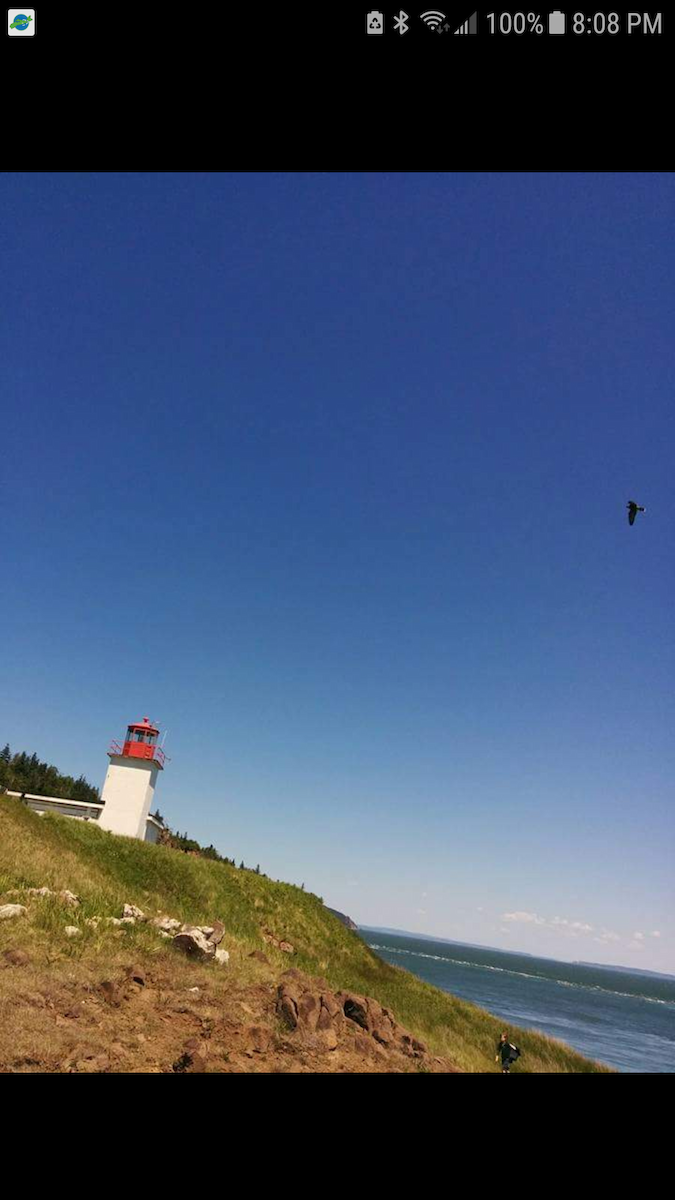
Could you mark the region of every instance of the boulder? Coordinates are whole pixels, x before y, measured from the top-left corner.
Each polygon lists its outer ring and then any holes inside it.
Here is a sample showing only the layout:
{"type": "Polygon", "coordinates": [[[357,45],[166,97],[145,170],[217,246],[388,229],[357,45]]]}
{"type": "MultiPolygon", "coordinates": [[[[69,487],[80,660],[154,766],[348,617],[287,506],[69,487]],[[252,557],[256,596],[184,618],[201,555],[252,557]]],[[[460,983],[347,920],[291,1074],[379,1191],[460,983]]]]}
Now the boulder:
{"type": "Polygon", "coordinates": [[[28,895],[35,895],[44,897],[49,896],[54,894],[52,890],[45,886],[40,888],[28,888],[28,895]]]}
{"type": "Polygon", "coordinates": [[[96,929],[100,923],[101,917],[96,916],[85,919],[85,924],[91,928],[96,929]]]}
{"type": "Polygon", "coordinates": [[[16,904],[7,904],[0,906],[0,920],[8,920],[27,915],[27,909],[24,905],[16,904]]]}
{"type": "Polygon", "coordinates": [[[115,926],[120,926],[122,923],[122,919],[114,917],[106,917],[105,919],[106,923],[115,926]]]}
{"type": "Polygon", "coordinates": [[[224,965],[228,963],[230,956],[228,951],[216,947],[214,958],[220,965],[224,965]]]}
{"type": "Polygon", "coordinates": [[[173,939],[173,944],[190,956],[204,960],[215,957],[216,951],[215,945],[207,939],[200,930],[194,928],[179,933],[173,939]]]}
{"type": "Polygon", "coordinates": [[[74,908],[79,907],[81,903],[80,898],[70,891],[66,889],[58,893],[60,901],[68,906],[74,908]]]}
{"type": "Polygon", "coordinates": [[[319,986],[326,981],[312,981],[294,969],[284,973],[277,994],[277,1011],[289,1027],[300,1035],[311,1048],[330,1051],[338,1046],[338,1034],[344,1022],[343,1010],[333,995],[319,986]]]}
{"type": "Polygon", "coordinates": [[[65,927],[65,933],[67,937],[71,938],[76,937],[81,935],[81,930],[77,927],[69,925],[65,927]]]}
{"type": "Polygon", "coordinates": [[[120,925],[136,925],[136,918],[132,916],[125,916],[118,920],[120,925]]]}

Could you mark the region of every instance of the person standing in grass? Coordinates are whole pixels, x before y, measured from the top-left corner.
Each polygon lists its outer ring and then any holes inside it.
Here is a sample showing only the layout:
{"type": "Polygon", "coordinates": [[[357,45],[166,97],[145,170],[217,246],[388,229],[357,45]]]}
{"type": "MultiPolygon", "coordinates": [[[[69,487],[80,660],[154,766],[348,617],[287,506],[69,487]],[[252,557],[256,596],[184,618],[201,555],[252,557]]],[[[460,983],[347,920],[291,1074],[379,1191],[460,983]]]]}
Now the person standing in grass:
{"type": "Polygon", "coordinates": [[[496,1062],[501,1056],[502,1069],[502,1073],[510,1073],[510,1066],[520,1055],[519,1049],[508,1041],[508,1031],[503,1031],[497,1045],[496,1062]]]}

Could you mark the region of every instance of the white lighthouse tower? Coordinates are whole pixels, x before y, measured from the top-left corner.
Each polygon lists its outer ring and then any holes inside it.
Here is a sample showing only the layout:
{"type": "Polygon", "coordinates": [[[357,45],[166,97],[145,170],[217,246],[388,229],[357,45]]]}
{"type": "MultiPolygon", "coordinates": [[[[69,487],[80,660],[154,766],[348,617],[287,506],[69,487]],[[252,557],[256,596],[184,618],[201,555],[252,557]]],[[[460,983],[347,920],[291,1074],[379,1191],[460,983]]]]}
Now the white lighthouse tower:
{"type": "Polygon", "coordinates": [[[165,756],[157,743],[159,731],[146,716],[141,723],[129,724],[123,745],[113,741],[108,752],[110,760],[101,795],[103,806],[99,822],[100,827],[109,831],[143,840],[147,839],[146,827],[153,800],[158,773],[164,768],[165,756]]]}

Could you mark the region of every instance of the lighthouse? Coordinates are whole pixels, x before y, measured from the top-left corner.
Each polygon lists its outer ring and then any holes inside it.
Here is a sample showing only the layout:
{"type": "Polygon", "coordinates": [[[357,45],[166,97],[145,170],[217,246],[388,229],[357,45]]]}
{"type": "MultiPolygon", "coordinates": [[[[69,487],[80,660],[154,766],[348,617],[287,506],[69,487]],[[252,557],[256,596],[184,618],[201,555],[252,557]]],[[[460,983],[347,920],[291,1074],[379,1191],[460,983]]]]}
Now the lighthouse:
{"type": "Polygon", "coordinates": [[[148,839],[147,823],[153,801],[158,772],[163,770],[166,761],[164,753],[157,744],[159,731],[145,716],[141,722],[128,725],[125,739],[122,745],[116,741],[112,742],[108,751],[110,760],[101,795],[103,806],[99,822],[100,827],[115,833],[144,840],[148,839]]]}

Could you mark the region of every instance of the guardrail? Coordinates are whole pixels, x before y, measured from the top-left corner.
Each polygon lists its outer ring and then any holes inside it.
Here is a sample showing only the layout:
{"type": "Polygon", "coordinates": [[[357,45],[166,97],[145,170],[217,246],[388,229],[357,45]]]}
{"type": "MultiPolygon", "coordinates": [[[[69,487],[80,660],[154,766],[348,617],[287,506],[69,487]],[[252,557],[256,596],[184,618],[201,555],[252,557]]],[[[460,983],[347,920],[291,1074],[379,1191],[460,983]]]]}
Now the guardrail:
{"type": "Polygon", "coordinates": [[[138,758],[152,761],[156,760],[162,768],[164,767],[167,757],[160,747],[152,744],[147,744],[139,742],[125,742],[123,746],[117,741],[113,740],[107,753],[110,756],[124,756],[132,758],[138,758]]]}

